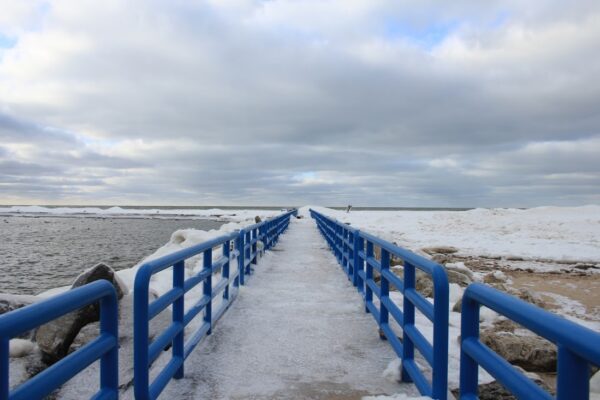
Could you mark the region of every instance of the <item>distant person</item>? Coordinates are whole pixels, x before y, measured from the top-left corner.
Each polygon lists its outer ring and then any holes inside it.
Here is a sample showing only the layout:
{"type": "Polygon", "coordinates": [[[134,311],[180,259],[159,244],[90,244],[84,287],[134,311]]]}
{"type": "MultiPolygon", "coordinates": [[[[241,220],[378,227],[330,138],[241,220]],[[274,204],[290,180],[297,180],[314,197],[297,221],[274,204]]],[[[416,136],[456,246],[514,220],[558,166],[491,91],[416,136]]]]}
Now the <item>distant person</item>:
{"type": "Polygon", "coordinates": [[[352,205],[348,205],[346,209],[346,213],[349,213],[351,211],[352,207],[352,205]]]}

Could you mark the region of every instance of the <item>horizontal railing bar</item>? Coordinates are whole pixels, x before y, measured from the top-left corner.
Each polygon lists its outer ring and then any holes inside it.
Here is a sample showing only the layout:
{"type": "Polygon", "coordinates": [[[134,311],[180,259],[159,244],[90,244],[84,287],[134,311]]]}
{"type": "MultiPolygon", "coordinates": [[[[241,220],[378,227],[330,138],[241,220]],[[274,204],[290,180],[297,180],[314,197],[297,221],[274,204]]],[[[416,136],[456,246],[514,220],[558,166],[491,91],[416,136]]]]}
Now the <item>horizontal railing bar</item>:
{"type": "Polygon", "coordinates": [[[206,335],[209,330],[211,326],[208,322],[204,322],[195,332],[190,339],[187,340],[184,347],[184,359],[187,359],[188,356],[206,335]]]}
{"type": "Polygon", "coordinates": [[[471,337],[462,341],[462,350],[478,363],[482,367],[498,380],[518,398],[531,398],[549,400],[554,398],[515,368],[503,358],[498,355],[478,340],[471,337]]]}
{"type": "Polygon", "coordinates": [[[404,283],[402,279],[401,279],[392,272],[391,271],[386,269],[381,272],[382,277],[395,287],[401,292],[404,292],[404,283]]]}
{"type": "Polygon", "coordinates": [[[403,326],[403,324],[404,318],[403,313],[397,305],[390,298],[386,296],[381,299],[381,301],[398,324],[398,325],[403,326]]]}
{"type": "Polygon", "coordinates": [[[432,367],[434,362],[433,352],[433,348],[426,338],[421,334],[415,326],[411,324],[406,324],[408,325],[404,325],[404,333],[409,336],[418,349],[419,351],[432,367]]]}
{"type": "Polygon", "coordinates": [[[202,269],[196,275],[185,280],[184,285],[184,290],[186,293],[197,285],[205,280],[212,275],[212,270],[210,269],[202,269]]]}
{"type": "Polygon", "coordinates": [[[401,358],[403,353],[403,344],[395,333],[387,323],[381,324],[381,328],[396,354],[397,356],[401,358]]]}
{"type": "Polygon", "coordinates": [[[159,374],[149,388],[150,394],[151,399],[156,399],[162,391],[178,370],[183,364],[184,359],[181,357],[173,357],[169,362],[159,374]]]}
{"type": "Polygon", "coordinates": [[[184,326],[180,323],[174,322],[164,331],[150,344],[148,352],[149,361],[149,365],[151,365],[165,348],[171,343],[174,337],[184,329],[184,326]]]}
{"type": "Polygon", "coordinates": [[[100,358],[118,344],[116,338],[107,334],[102,334],[91,342],[62,359],[50,367],[36,375],[15,389],[10,395],[10,400],[26,400],[45,397],[59,386],[66,382],[100,358]]]}
{"type": "Polygon", "coordinates": [[[229,281],[229,279],[227,278],[221,278],[217,284],[213,287],[212,292],[212,298],[214,298],[228,285],[229,281]]]}
{"type": "Polygon", "coordinates": [[[377,322],[379,322],[379,311],[372,301],[367,301],[366,304],[366,306],[377,322]]]}
{"type": "Polygon", "coordinates": [[[172,304],[177,299],[184,295],[184,290],[180,288],[173,288],[149,304],[148,309],[148,319],[151,320],[159,314],[166,308],[172,304]]]}
{"type": "Polygon", "coordinates": [[[374,268],[379,272],[381,272],[381,263],[378,261],[373,257],[367,257],[366,262],[374,268]]]}
{"type": "Polygon", "coordinates": [[[210,301],[211,297],[207,295],[203,295],[195,304],[195,305],[190,308],[184,316],[184,325],[187,326],[192,319],[195,318],[198,313],[203,310],[210,301]]]}
{"type": "Polygon", "coordinates": [[[414,359],[407,359],[403,361],[402,365],[406,370],[412,379],[415,385],[419,389],[420,393],[426,396],[431,396],[431,386],[430,384],[421,372],[414,359]]]}
{"type": "Polygon", "coordinates": [[[404,296],[414,304],[430,321],[434,322],[434,308],[432,304],[427,300],[420,295],[415,289],[408,289],[404,291],[404,296]]]}
{"type": "Polygon", "coordinates": [[[376,284],[374,280],[370,279],[367,279],[366,282],[369,287],[378,298],[381,298],[381,291],[380,287],[376,284]]]}

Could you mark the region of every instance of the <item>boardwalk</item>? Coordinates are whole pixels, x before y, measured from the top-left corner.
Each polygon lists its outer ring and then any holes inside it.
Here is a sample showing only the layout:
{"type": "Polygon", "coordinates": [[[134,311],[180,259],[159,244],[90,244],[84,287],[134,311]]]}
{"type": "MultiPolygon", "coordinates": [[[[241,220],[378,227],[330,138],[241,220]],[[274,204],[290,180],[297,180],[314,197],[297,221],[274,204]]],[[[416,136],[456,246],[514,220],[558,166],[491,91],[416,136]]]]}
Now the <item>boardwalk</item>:
{"type": "Polygon", "coordinates": [[[169,383],[161,398],[170,399],[358,399],[365,395],[404,393],[418,394],[412,385],[397,384],[382,374],[395,355],[387,343],[379,339],[375,322],[366,314],[359,295],[340,269],[311,219],[293,220],[291,226],[275,249],[263,258],[236,302],[214,329],[213,334],[187,359],[185,379],[169,383]]]}

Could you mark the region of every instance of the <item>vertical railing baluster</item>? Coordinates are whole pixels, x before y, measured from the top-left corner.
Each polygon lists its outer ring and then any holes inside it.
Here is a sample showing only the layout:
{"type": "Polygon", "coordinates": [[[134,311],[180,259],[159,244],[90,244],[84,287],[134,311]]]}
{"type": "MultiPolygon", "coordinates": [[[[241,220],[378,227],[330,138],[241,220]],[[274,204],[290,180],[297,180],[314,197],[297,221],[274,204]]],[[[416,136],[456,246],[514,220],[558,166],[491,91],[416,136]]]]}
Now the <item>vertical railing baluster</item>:
{"type": "MultiPolygon", "coordinates": [[[[415,305],[404,295],[403,302],[403,319],[402,323],[403,337],[403,348],[402,361],[414,359],[414,344],[408,335],[403,332],[406,332],[405,327],[409,325],[414,325],[415,321],[415,305]]],[[[403,295],[408,290],[414,290],[416,281],[415,274],[415,268],[410,262],[404,261],[404,290],[403,295]]],[[[403,367],[402,370],[402,381],[407,382],[412,382],[412,379],[409,375],[408,371],[403,367]]]]}
{"type": "Polygon", "coordinates": [[[207,333],[209,335],[212,331],[212,248],[204,251],[203,264],[203,270],[210,270],[210,273],[203,283],[203,294],[209,297],[209,301],[205,308],[204,321],[209,324],[209,329],[207,333]]]}
{"type": "MultiPolygon", "coordinates": [[[[245,232],[245,242],[244,246],[245,256],[245,260],[251,260],[251,245],[250,247],[251,239],[251,231],[249,230],[245,232]]],[[[250,274],[250,264],[249,262],[247,266],[244,265],[244,273],[246,274],[250,274]]],[[[244,261],[244,264],[246,264],[246,261],[244,261]]]]}
{"type": "Polygon", "coordinates": [[[381,254],[380,264],[381,268],[380,279],[380,296],[381,294],[380,303],[379,322],[380,326],[388,323],[388,310],[384,303],[383,298],[389,298],[389,283],[387,279],[384,274],[384,271],[389,271],[390,267],[390,255],[389,251],[383,248],[380,248],[381,254]]]}
{"type": "Polygon", "coordinates": [[[9,369],[10,361],[9,363],[10,352],[9,345],[10,339],[7,337],[1,337],[0,340],[0,399],[8,399],[10,391],[9,369]]]}
{"type": "Polygon", "coordinates": [[[368,314],[370,312],[366,304],[372,303],[373,297],[372,290],[368,283],[373,279],[373,268],[369,262],[369,258],[373,257],[374,253],[373,248],[373,243],[367,240],[365,266],[366,270],[365,289],[365,310],[368,314]]]}
{"type": "Polygon", "coordinates": [[[258,254],[257,250],[258,240],[258,228],[254,228],[252,231],[254,243],[252,245],[252,264],[257,264],[258,260],[258,254]]]}
{"type": "MultiPolygon", "coordinates": [[[[172,313],[172,320],[174,324],[180,324],[182,328],[180,332],[173,338],[172,355],[174,359],[180,358],[181,364],[174,376],[175,379],[181,379],[184,375],[184,328],[183,330],[184,322],[184,293],[180,297],[173,302],[172,313]]],[[[184,291],[185,265],[184,261],[179,261],[173,265],[173,287],[184,291]]]]}
{"type": "Polygon", "coordinates": [[[557,389],[556,400],[587,400],[589,395],[589,380],[590,368],[588,362],[577,355],[564,346],[558,344],[557,389]]]}
{"type": "Polygon", "coordinates": [[[245,283],[245,275],[244,271],[245,257],[244,242],[245,234],[244,229],[240,230],[237,239],[238,259],[238,263],[239,275],[238,273],[239,284],[243,286],[245,283]]]}
{"type": "Polygon", "coordinates": [[[359,275],[359,271],[363,269],[362,260],[359,253],[364,245],[362,242],[362,238],[360,238],[360,231],[355,229],[353,240],[353,265],[354,263],[353,270],[353,285],[358,288],[359,293],[361,291],[361,287],[359,284],[361,280],[359,275]]]}
{"type": "Polygon", "coordinates": [[[223,294],[223,299],[228,302],[229,298],[229,288],[230,284],[229,280],[230,272],[230,241],[226,241],[223,245],[222,250],[222,255],[227,258],[227,260],[222,269],[222,277],[227,279],[227,284],[224,289],[223,294]]]}

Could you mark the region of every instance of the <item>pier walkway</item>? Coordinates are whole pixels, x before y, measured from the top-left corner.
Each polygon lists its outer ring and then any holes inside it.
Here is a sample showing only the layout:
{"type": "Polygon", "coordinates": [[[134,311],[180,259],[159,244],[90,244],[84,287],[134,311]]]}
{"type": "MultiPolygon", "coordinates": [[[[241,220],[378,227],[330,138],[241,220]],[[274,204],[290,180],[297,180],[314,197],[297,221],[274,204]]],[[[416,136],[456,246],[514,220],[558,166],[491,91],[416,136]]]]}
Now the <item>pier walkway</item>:
{"type": "Polygon", "coordinates": [[[166,399],[359,399],[365,395],[392,394],[401,392],[419,395],[413,384],[400,384],[383,374],[387,366],[395,357],[388,344],[380,339],[372,317],[364,312],[364,305],[358,292],[345,277],[312,219],[292,219],[290,226],[275,248],[268,252],[255,268],[254,275],[225,316],[215,326],[212,333],[186,361],[186,374],[182,380],[172,380],[160,397],[166,399]]]}

